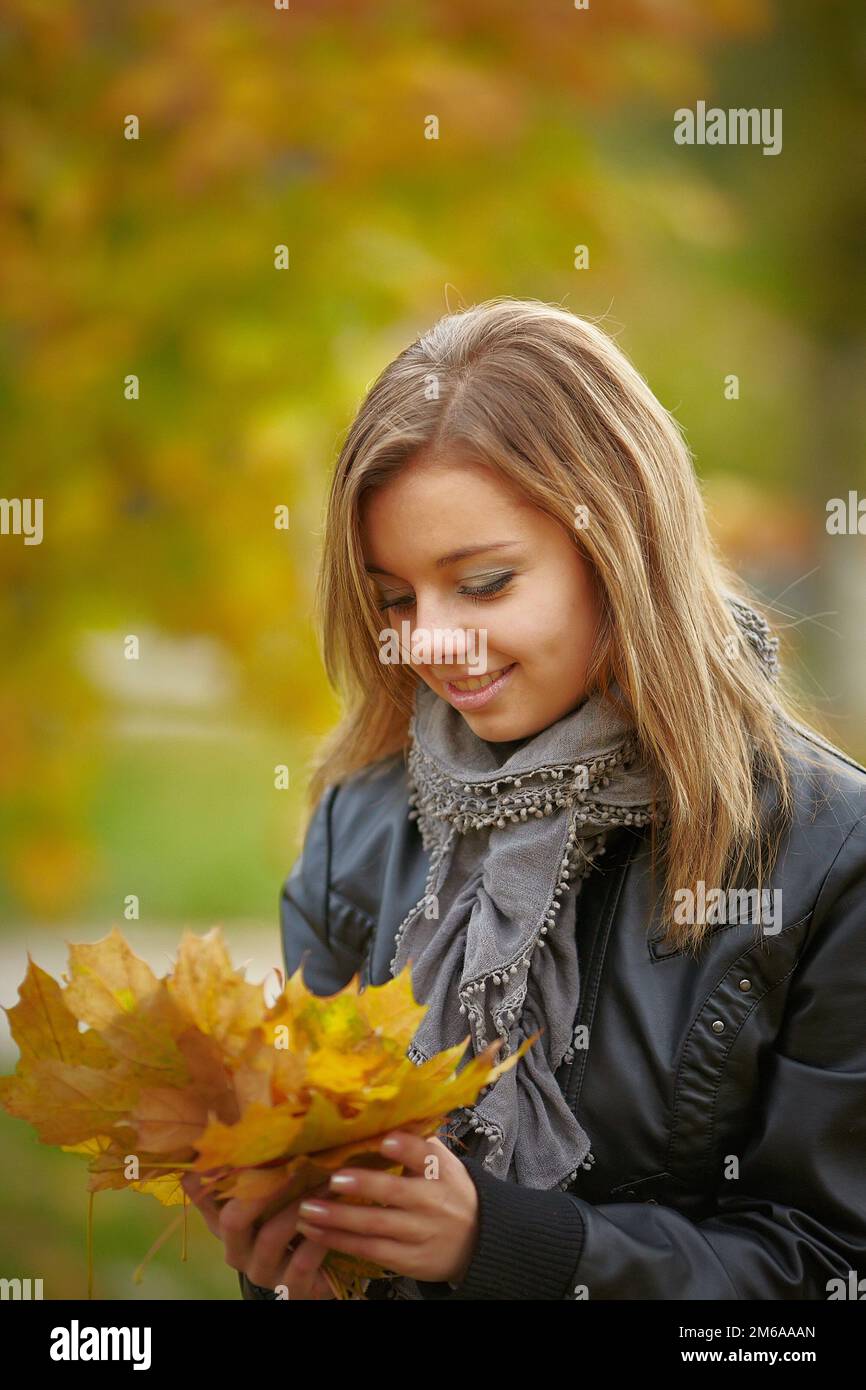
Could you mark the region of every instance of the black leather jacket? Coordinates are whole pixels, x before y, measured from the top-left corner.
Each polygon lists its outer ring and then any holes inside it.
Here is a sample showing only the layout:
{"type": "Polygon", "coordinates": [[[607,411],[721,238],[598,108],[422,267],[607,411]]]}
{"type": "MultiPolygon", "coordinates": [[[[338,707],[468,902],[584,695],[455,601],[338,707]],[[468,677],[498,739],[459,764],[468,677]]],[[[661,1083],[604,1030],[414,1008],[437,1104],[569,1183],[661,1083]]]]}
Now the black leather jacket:
{"type": "MultiPolygon", "coordinates": [[[[595,1161],[566,1192],[529,1190],[490,1176],[473,1158],[463,1158],[479,1193],[479,1233],[471,1264],[461,1285],[418,1282],[418,1297],[459,1299],[828,1299],[841,1280],[866,1278],[866,770],[819,743],[795,733],[791,749],[797,812],[769,886],[781,890],[781,922],[757,944],[752,922],[714,926],[698,958],[661,945],[645,830],[617,829],[579,896],[576,918],[581,984],[577,1022],[587,1025],[589,1041],[559,1079],[591,1140],[595,1161]]],[[[427,861],[416,823],[408,819],[405,760],[397,754],[328,789],[310,822],[302,854],[282,890],[281,911],[286,971],[293,972],[305,957],[305,979],[318,994],[336,992],[360,969],[365,983],[387,980],[395,930],[424,890],[427,861]]],[[[240,1276],[244,1297],[269,1296],[240,1276]]],[[[367,1294],[383,1297],[377,1280],[367,1294]]]]}

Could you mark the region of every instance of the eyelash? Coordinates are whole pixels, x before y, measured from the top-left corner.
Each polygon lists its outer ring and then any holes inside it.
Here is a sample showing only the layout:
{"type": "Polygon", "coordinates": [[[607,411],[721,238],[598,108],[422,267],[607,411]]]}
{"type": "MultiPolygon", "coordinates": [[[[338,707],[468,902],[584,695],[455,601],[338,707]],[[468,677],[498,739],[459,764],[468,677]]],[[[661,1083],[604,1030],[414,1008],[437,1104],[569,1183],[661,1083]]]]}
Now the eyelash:
{"type": "MultiPolygon", "coordinates": [[[[514,577],[514,572],[508,572],[499,576],[490,583],[473,591],[463,590],[459,591],[473,602],[477,603],[489,601],[503,591],[514,577]]],[[[409,606],[408,604],[399,602],[391,602],[378,605],[380,611],[384,612],[393,609],[409,606]]]]}

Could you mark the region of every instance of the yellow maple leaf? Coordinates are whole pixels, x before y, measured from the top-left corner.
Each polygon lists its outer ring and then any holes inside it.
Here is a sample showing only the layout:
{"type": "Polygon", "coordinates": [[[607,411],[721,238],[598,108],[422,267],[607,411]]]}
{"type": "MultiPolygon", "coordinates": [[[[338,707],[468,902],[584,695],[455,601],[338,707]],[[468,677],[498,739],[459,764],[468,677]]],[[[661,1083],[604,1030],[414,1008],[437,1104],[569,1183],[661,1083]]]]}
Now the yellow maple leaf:
{"type": "Polygon", "coordinates": [[[368,985],[366,989],[356,997],[356,1005],[359,1015],[365,1019],[371,1031],[387,1040],[398,1044],[404,1054],[426,1013],[427,1006],[416,1002],[413,991],[411,971],[406,967],[398,976],[378,986],[368,985]]]}
{"type": "Polygon", "coordinates": [[[399,1077],[392,1078],[396,1093],[386,1098],[371,1100],[356,1116],[346,1117],[327,1096],[314,1091],[302,1126],[287,1150],[287,1154],[316,1152],[347,1144],[351,1141],[381,1135],[392,1129],[400,1129],[413,1122],[444,1116],[457,1108],[472,1104],[481,1089],[514,1065],[535,1037],[526,1040],[517,1051],[496,1067],[492,1066],[493,1057],[500,1044],[494,1042],[459,1071],[454,1070],[467,1044],[461,1043],[419,1066],[408,1060],[401,1065],[399,1077]]]}
{"type": "Polygon", "coordinates": [[[157,988],[159,982],[149,966],[135,954],[118,929],[114,926],[109,934],[95,943],[69,945],[71,981],[66,993],[66,1002],[75,1015],[95,1028],[103,1030],[115,1021],[118,1014],[130,1013],[139,1001],[151,995],[157,988]]]}
{"type": "Polygon", "coordinates": [[[291,1103],[271,1107],[253,1103],[244,1112],[236,1125],[226,1125],[214,1119],[194,1144],[199,1154],[192,1167],[200,1171],[208,1171],[224,1167],[246,1167],[266,1163],[287,1152],[304,1122],[303,1115],[299,1115],[291,1103]]]}
{"type": "Polygon", "coordinates": [[[305,1073],[308,1084],[313,1087],[336,1094],[349,1094],[367,1089],[383,1068],[393,1066],[392,1059],[377,1046],[343,1052],[335,1046],[326,1046],[314,1052],[308,1060],[305,1073]]]}
{"type": "Polygon", "coordinates": [[[192,1151],[192,1146],[206,1128],[208,1121],[207,1101],[192,1088],[152,1087],[142,1090],[130,1117],[130,1122],[136,1132],[136,1145],[140,1150],[158,1154],[192,1151]]]}
{"type": "Polygon", "coordinates": [[[32,1063],[21,1075],[5,1079],[12,1083],[3,1089],[2,1100],[8,1113],[31,1122],[44,1144],[72,1145],[123,1125],[128,1127],[130,1112],[138,1096],[138,1084],[133,1078],[116,1076],[104,1070],[49,1059],[32,1063]]]}
{"type": "Polygon", "coordinates": [[[209,1108],[214,1110],[220,1119],[228,1123],[236,1122],[240,1111],[233,1072],[218,1042],[199,1031],[197,1027],[191,1026],[177,1038],[177,1045],[188,1070],[191,1086],[209,1108]]]}
{"type": "Polygon", "coordinates": [[[136,1190],[154,1196],[163,1206],[172,1206],[185,1204],[186,1195],[181,1183],[180,1175],[173,1173],[167,1173],[139,1181],[134,1181],[128,1184],[136,1190]]]}
{"type": "Polygon", "coordinates": [[[131,1072],[143,1079],[162,1080],[169,1084],[186,1084],[190,1078],[176,1040],[189,1026],[190,1021],[175,1005],[169,994],[164,980],[158,980],[146,963],[135,955],[116,927],[108,935],[94,944],[70,944],[70,982],[64,993],[65,1003],[76,1017],[98,1031],[116,1056],[124,1061],[131,1072]]]}
{"type": "Polygon", "coordinates": [[[19,991],[19,1004],[5,1010],[12,1037],[20,1051],[20,1064],[49,1059],[98,1067],[107,1065],[111,1058],[111,1051],[95,1030],[80,1031],[76,1017],[69,1008],[64,992],[54,978],[33,962],[28,952],[28,969],[19,991]]]}
{"type": "Polygon", "coordinates": [[[220,930],[215,927],[202,938],[187,931],[182,938],[168,986],[171,997],[204,1034],[211,1035],[231,1051],[243,1049],[251,1030],[264,1020],[265,1006],[263,989],[246,981],[242,972],[235,971],[220,930]]]}

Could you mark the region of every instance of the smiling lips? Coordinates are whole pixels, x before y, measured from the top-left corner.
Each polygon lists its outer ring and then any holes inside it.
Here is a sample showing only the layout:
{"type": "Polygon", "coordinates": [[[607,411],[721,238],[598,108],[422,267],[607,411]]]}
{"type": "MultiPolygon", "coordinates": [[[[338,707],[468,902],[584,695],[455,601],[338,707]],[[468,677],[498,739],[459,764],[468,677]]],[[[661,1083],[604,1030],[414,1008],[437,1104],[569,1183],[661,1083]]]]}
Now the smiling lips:
{"type": "Polygon", "coordinates": [[[478,711],[486,707],[498,698],[500,693],[509,683],[517,663],[512,664],[489,673],[483,677],[469,678],[459,681],[445,681],[447,697],[451,704],[462,711],[478,711]]]}
{"type": "Polygon", "coordinates": [[[450,686],[459,691],[469,691],[482,689],[489,685],[509,668],[504,667],[480,677],[471,677],[464,680],[446,682],[450,686]]]}

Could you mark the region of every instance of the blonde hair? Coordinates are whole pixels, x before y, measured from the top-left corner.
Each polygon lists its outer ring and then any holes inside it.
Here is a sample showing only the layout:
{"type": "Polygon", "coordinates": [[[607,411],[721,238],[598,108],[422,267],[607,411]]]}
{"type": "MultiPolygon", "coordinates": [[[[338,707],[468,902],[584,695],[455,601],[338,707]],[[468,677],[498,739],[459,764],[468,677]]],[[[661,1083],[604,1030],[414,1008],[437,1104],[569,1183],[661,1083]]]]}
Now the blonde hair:
{"type": "Polygon", "coordinates": [[[768,682],[749,643],[739,642],[732,660],[733,618],[724,594],[755,602],[715,553],[690,453],[678,424],[611,338],[593,322],[541,301],[499,297],[445,316],[394,359],[369,388],[345,439],[330,486],[317,595],[317,614],[327,678],[344,700],[345,716],[324,743],[308,789],[313,807],[327,787],[405,747],[417,675],[407,664],[383,665],[378,658],[382,617],[364,561],[359,524],[361,499],[423,450],[431,458],[456,448],[492,466],[533,503],[568,527],[599,581],[601,619],[586,689],[607,692],[616,679],[644,752],[660,774],[670,809],[662,831],[652,839],[653,865],[664,864],[661,919],[677,947],[697,947],[709,927],[672,919],[677,889],[732,884],[743,869],[763,882],[793,805],[783,745],[783,721],[794,718],[794,700],[768,682]],[[756,769],[774,784],[778,817],[775,838],[763,826],[756,769]],[[588,525],[574,529],[579,506],[588,525]]]}

